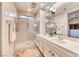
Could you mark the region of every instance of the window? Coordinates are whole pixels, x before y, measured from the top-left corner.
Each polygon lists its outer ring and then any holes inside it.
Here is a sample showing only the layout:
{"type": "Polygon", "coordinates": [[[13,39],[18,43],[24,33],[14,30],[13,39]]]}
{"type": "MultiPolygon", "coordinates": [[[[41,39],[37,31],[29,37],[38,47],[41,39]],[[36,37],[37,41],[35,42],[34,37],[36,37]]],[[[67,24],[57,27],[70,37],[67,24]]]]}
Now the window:
{"type": "Polygon", "coordinates": [[[33,17],[32,16],[28,16],[28,19],[33,19],[33,17]]]}
{"type": "Polygon", "coordinates": [[[27,19],[27,16],[19,16],[19,18],[27,19]]]}
{"type": "Polygon", "coordinates": [[[20,17],[19,15],[19,18],[24,19],[30,20],[34,18],[31,16],[25,16],[21,15],[20,17]]]}
{"type": "Polygon", "coordinates": [[[5,16],[10,17],[17,17],[16,13],[12,12],[8,11],[10,12],[5,12],[5,16]]]}

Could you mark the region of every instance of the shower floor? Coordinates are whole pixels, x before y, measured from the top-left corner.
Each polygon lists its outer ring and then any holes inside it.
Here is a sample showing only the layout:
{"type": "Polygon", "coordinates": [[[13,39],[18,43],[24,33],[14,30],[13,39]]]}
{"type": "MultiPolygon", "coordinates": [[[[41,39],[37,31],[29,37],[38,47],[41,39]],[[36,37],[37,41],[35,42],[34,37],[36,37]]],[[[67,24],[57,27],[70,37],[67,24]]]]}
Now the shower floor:
{"type": "Polygon", "coordinates": [[[18,46],[18,47],[15,51],[13,55],[15,57],[43,57],[39,50],[38,49],[33,42],[26,42],[28,43],[23,43],[19,45],[18,46]]]}

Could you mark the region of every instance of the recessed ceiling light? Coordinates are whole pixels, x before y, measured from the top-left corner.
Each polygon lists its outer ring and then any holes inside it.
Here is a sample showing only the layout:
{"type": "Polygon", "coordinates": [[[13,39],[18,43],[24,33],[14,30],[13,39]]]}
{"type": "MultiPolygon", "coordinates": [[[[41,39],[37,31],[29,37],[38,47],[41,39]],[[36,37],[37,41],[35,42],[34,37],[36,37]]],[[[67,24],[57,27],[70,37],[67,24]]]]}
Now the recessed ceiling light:
{"type": "Polygon", "coordinates": [[[28,9],[28,11],[31,11],[31,9],[28,9]]]}
{"type": "Polygon", "coordinates": [[[44,6],[43,2],[42,4],[41,2],[40,6],[44,6]]]}
{"type": "Polygon", "coordinates": [[[53,9],[53,12],[56,12],[56,9],[53,9]]]}

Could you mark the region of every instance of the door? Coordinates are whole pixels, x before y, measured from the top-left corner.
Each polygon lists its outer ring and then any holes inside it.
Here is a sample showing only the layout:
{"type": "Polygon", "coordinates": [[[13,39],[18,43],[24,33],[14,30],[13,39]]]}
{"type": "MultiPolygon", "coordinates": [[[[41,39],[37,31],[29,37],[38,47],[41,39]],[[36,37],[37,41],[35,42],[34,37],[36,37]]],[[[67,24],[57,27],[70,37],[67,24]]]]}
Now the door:
{"type": "Polygon", "coordinates": [[[13,23],[10,21],[7,22],[7,27],[8,31],[7,29],[8,37],[8,42],[9,52],[9,56],[12,56],[14,51],[14,29],[15,31],[14,27],[14,23],[13,23]]]}

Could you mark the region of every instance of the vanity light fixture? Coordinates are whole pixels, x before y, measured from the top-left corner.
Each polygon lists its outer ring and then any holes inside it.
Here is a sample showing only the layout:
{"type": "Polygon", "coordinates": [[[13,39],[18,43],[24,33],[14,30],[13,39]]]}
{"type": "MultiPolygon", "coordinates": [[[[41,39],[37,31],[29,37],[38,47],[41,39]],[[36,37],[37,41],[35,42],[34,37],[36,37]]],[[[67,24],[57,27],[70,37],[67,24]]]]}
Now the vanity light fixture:
{"type": "Polygon", "coordinates": [[[50,8],[50,11],[56,12],[56,9],[55,8],[51,9],[53,8],[50,8]]]}
{"type": "Polygon", "coordinates": [[[56,12],[56,9],[53,9],[53,12],[56,12]]]}
{"type": "Polygon", "coordinates": [[[56,12],[56,9],[54,9],[50,11],[54,16],[56,12]]]}

